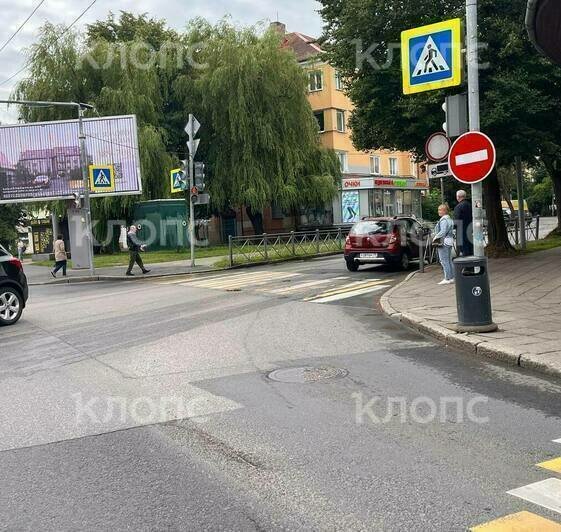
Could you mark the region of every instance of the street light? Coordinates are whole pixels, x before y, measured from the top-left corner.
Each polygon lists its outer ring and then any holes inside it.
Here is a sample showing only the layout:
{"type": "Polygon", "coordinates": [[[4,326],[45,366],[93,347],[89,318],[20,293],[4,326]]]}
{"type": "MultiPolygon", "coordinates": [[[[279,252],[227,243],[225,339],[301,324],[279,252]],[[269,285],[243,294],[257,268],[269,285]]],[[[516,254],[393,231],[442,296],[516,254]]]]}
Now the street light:
{"type": "Polygon", "coordinates": [[[90,189],[88,171],[86,146],[85,142],[86,136],[84,131],[83,120],[85,110],[91,110],[95,107],[87,103],[71,102],[32,101],[22,100],[0,100],[0,103],[11,104],[33,107],[70,107],[78,109],[79,142],[80,162],[83,184],[85,223],[88,254],[88,268],[91,276],[95,276],[95,271],[93,257],[93,238],[91,216],[90,189]]]}
{"type": "Polygon", "coordinates": [[[526,17],[526,27],[531,41],[538,50],[541,53],[556,63],[561,66],[561,5],[559,0],[529,0],[528,3],[526,17]]]}

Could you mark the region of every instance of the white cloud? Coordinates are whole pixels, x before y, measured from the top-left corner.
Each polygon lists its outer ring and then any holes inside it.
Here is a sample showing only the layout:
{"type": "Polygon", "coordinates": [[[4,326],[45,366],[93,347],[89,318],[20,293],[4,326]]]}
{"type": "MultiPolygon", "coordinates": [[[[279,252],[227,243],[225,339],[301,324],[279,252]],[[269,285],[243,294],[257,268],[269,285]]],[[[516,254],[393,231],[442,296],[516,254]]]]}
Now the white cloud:
{"type": "MultiPolygon", "coordinates": [[[[234,21],[243,25],[250,25],[260,21],[278,19],[288,25],[288,31],[297,31],[311,35],[320,35],[322,22],[318,12],[320,5],[316,0],[283,0],[282,4],[269,0],[208,0],[196,4],[188,3],[183,0],[168,0],[164,2],[156,0],[122,0],[118,2],[107,0],[99,0],[75,27],[81,29],[87,23],[106,18],[109,11],[117,12],[121,10],[147,14],[152,17],[165,19],[171,27],[180,30],[194,17],[200,16],[214,22],[226,15],[231,15],[234,21]]],[[[69,24],[88,6],[91,0],[46,0],[41,7],[15,38],[0,54],[0,83],[8,78],[25,64],[25,48],[35,41],[39,27],[46,21],[69,24]]],[[[0,47],[25,19],[37,4],[39,0],[0,0],[0,8],[4,22],[0,40],[0,47]]],[[[0,99],[7,98],[22,75],[0,87],[0,99]]],[[[6,105],[0,105],[0,119],[2,123],[13,122],[15,118],[15,110],[6,111],[6,105]]]]}

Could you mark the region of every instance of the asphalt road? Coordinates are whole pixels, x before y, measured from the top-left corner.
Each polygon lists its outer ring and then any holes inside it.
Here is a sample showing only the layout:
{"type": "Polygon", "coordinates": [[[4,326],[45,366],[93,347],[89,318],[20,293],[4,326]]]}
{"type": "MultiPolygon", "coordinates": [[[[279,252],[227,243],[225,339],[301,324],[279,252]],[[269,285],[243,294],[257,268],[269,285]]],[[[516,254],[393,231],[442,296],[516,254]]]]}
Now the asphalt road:
{"type": "Polygon", "coordinates": [[[534,465],[561,455],[560,409],[561,383],[444,348],[382,317],[377,298],[405,275],[382,267],[366,268],[353,275],[345,270],[341,257],[205,276],[119,283],[35,286],[25,316],[18,325],[0,330],[0,530],[460,530],[516,512],[526,511],[560,522],[561,516],[550,510],[561,497],[550,484],[531,490],[539,505],[506,492],[558,476],[534,465]]]}

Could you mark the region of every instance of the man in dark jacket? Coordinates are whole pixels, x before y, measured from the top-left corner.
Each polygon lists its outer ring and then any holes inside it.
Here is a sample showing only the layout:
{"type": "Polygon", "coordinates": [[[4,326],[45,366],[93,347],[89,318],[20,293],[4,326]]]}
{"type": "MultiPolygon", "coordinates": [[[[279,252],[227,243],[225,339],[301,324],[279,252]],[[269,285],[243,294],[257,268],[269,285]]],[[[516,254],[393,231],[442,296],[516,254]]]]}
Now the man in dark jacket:
{"type": "Polygon", "coordinates": [[[456,226],[457,234],[458,252],[463,256],[472,256],[474,252],[473,241],[473,225],[472,205],[467,199],[467,193],[463,190],[459,190],[456,195],[458,203],[454,210],[454,221],[456,226]]]}
{"type": "Polygon", "coordinates": [[[130,259],[129,262],[129,266],[126,273],[127,276],[133,276],[132,270],[135,263],[141,268],[143,274],[147,274],[151,270],[145,269],[140,253],[145,250],[145,246],[141,243],[137,236],[137,228],[134,224],[130,229],[127,235],[127,246],[129,250],[130,259]]]}

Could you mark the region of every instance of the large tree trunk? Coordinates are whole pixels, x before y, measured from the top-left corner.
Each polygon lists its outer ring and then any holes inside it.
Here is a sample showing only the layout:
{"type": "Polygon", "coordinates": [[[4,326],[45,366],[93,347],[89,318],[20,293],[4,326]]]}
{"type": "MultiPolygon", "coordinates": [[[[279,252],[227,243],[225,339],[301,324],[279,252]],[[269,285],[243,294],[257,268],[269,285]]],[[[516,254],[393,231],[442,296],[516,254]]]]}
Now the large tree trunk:
{"type": "Polygon", "coordinates": [[[254,231],[254,235],[260,235],[264,234],[263,213],[258,211],[255,211],[249,207],[246,207],[246,212],[252,224],[254,231]]]}
{"type": "Polygon", "coordinates": [[[485,179],[483,187],[484,191],[485,205],[487,217],[488,237],[487,255],[491,256],[501,256],[511,253],[514,249],[510,243],[502,209],[501,193],[500,186],[496,169],[485,179]]]}

